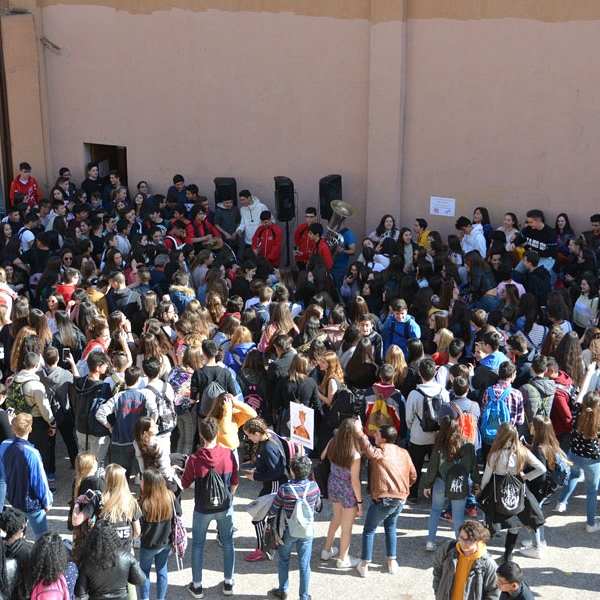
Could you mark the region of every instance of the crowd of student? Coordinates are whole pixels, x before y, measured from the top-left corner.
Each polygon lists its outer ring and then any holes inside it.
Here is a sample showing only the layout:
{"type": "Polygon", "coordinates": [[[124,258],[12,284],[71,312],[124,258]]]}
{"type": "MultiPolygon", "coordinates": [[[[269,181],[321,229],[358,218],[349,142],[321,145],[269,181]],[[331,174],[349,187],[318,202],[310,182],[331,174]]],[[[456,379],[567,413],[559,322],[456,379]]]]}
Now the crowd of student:
{"type": "MultiPolygon", "coordinates": [[[[290,481],[281,436],[290,435],[290,402],[314,409],[314,459],[328,460],[332,468],[320,491],[333,502],[333,519],[320,557],[367,577],[376,526],[384,524],[389,572],[397,572],[395,525],[405,503],[418,503],[420,488],[432,501],[426,550],[435,552],[434,587],[440,599],[469,585],[468,598],[497,597],[496,581],[473,584],[473,561],[485,558],[485,536],[472,521],[481,506],[490,527],[507,529],[504,559],[509,566],[521,527],[533,530],[531,543],[520,550],[527,557],[543,558],[545,546],[543,505],[557,486],[550,477],[566,452],[571,466],[555,508],[563,513],[583,471],[586,483],[586,532],[600,531],[595,519],[600,463],[600,400],[595,367],[600,357],[597,262],[600,245],[600,215],[591,216],[592,230],[576,237],[564,212],[551,228],[540,210],[529,210],[523,230],[512,212],[494,230],[484,206],[455,222],[459,235],[449,235],[446,242],[421,219],[398,230],[390,214],[363,241],[357,261],[347,260],[355,245],[347,235],[337,249],[329,247],[314,209],[307,209],[306,235],[296,253],[300,266],[278,266],[282,235],[266,206],[244,189],[239,210],[229,198],[215,210],[178,174],[166,195],[152,195],[143,181],[132,198],[115,171],[104,186],[93,163],[79,191],[71,182],[69,169],[62,169],[50,202],[41,199],[24,162],[2,230],[0,281],[0,337],[7,403],[17,414],[9,425],[9,414],[0,410],[3,440],[0,456],[13,455],[12,465],[28,465],[32,487],[55,479],[55,434],[61,433],[77,476],[73,497],[74,557],[80,568],[79,589],[104,598],[108,579],[123,587],[128,579],[99,576],[98,569],[128,570],[130,584],[140,585],[142,600],[148,599],[150,566],[156,564],[158,599],[165,598],[172,519],[181,512],[178,500],[181,490],[195,483],[191,595],[201,599],[203,550],[210,519],[217,520],[224,561],[223,594],[234,593],[233,498],[242,461],[253,461],[248,477],[263,484],[258,497],[273,500],[271,514],[284,510],[288,516],[305,492],[312,510],[320,501],[306,464],[297,461],[290,481]],[[527,480],[522,511],[509,517],[499,517],[485,490],[509,473],[527,480]],[[361,558],[348,555],[354,518],[363,515],[360,456],[368,456],[371,504],[366,512],[361,558]],[[217,510],[206,509],[201,493],[212,467],[223,477],[227,499],[217,510]],[[129,556],[134,538],[140,536],[141,575],[109,539],[108,528],[89,527],[105,518],[116,528],[124,555],[129,556]],[[475,493],[453,498],[446,484],[453,464],[460,462],[475,493]],[[458,541],[436,547],[439,518],[452,519],[458,541]],[[139,464],[143,492],[138,505],[126,484],[139,464]],[[335,276],[338,253],[345,252],[346,268],[335,276]],[[450,577],[447,571],[455,552],[460,568],[450,577]],[[114,549],[106,560],[94,562],[104,546],[114,549]],[[82,543],[98,548],[81,559],[82,543]],[[338,529],[341,533],[339,549],[332,545],[338,529]]],[[[41,541],[51,493],[28,495],[4,459],[0,493],[23,512],[41,541]]],[[[279,585],[271,595],[286,598],[291,545],[297,545],[301,574],[300,600],[308,598],[312,538],[302,542],[287,533],[279,545],[279,585]]],[[[247,561],[264,560],[265,512],[252,517],[258,543],[247,561]]],[[[521,584],[516,567],[503,570],[498,582],[521,584]]]]}

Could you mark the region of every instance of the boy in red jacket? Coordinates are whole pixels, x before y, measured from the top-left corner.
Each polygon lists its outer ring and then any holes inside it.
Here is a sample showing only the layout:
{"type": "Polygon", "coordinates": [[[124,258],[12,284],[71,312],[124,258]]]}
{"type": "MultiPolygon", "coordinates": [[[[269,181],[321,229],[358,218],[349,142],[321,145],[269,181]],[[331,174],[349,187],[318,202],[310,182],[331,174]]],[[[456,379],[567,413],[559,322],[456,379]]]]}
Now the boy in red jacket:
{"type": "Polygon", "coordinates": [[[261,224],[254,234],[252,242],[252,250],[259,256],[263,257],[275,268],[279,267],[280,261],[280,255],[283,236],[282,230],[278,226],[273,223],[271,212],[267,210],[260,213],[261,224]]]}
{"type": "Polygon", "coordinates": [[[20,173],[11,183],[9,194],[11,206],[14,206],[15,202],[15,194],[18,193],[23,194],[30,208],[39,203],[41,199],[41,193],[39,185],[36,179],[31,176],[31,165],[25,161],[19,164],[20,173]]]}

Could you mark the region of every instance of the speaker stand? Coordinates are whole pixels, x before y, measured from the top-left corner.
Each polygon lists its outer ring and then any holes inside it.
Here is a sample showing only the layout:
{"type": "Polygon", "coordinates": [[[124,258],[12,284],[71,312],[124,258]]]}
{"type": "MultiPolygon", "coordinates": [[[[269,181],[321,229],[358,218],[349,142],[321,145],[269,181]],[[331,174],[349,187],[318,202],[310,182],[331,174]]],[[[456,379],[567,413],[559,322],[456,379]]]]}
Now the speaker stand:
{"type": "Polygon", "coordinates": [[[286,235],[286,249],[287,265],[289,266],[291,265],[290,258],[290,238],[289,225],[289,221],[285,221],[286,235]]]}

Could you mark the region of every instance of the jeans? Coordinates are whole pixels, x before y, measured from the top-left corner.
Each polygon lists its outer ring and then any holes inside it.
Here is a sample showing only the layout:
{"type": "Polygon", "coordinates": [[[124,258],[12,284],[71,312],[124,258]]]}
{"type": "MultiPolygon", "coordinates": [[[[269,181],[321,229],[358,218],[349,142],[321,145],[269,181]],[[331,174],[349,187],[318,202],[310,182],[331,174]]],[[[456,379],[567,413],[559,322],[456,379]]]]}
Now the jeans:
{"type": "Polygon", "coordinates": [[[46,512],[44,509],[39,509],[41,510],[30,512],[26,512],[25,515],[29,524],[30,524],[35,535],[36,540],[44,533],[48,531],[46,512]]]}
{"type": "Polygon", "coordinates": [[[121,445],[111,444],[111,461],[121,466],[126,469],[126,477],[129,478],[132,473],[132,468],[137,468],[137,461],[134,448],[133,444],[125,444],[121,445]]]}
{"type": "Polygon", "coordinates": [[[299,600],[307,600],[309,596],[308,591],[311,571],[310,566],[310,561],[313,541],[313,537],[302,539],[292,537],[286,527],[282,544],[278,545],[278,567],[279,589],[283,591],[287,591],[289,584],[289,566],[291,554],[294,544],[298,555],[299,571],[299,600]]]}
{"type": "Polygon", "coordinates": [[[6,481],[4,477],[0,476],[0,513],[3,512],[6,496],[7,486],[6,481]]]}
{"type": "Polygon", "coordinates": [[[417,478],[414,484],[410,488],[410,492],[409,497],[417,499],[419,488],[422,470],[426,456],[430,456],[433,448],[433,444],[420,445],[411,442],[408,447],[408,451],[417,473],[417,478]]]}
{"type": "Polygon", "coordinates": [[[585,478],[586,500],[586,516],[588,525],[594,525],[597,503],[597,496],[600,478],[600,460],[581,457],[569,451],[568,456],[569,460],[573,462],[568,483],[563,488],[559,501],[566,503],[574,491],[582,470],[585,478]]]}
{"type": "Polygon", "coordinates": [[[153,560],[154,561],[157,574],[157,589],[156,596],[157,600],[164,600],[166,593],[168,582],[168,575],[167,562],[172,550],[170,545],[155,549],[150,549],[140,548],[139,561],[140,567],[146,576],[146,582],[140,587],[141,599],[146,600],[149,598],[150,584],[150,572],[153,560]]]}
{"type": "Polygon", "coordinates": [[[202,576],[204,549],[208,528],[211,521],[216,520],[223,551],[223,565],[224,579],[233,579],[235,563],[235,555],[233,537],[233,505],[228,510],[216,513],[206,514],[194,511],[193,516],[192,543],[192,577],[194,582],[198,583],[202,583],[202,576]]]}
{"type": "MultiPolygon", "coordinates": [[[[445,485],[441,478],[436,478],[432,490],[432,508],[429,516],[428,539],[429,542],[434,542],[441,514],[445,507],[446,502],[445,491],[445,485]]],[[[452,510],[454,530],[456,538],[458,539],[458,531],[460,526],[464,520],[464,512],[466,505],[467,497],[459,500],[450,500],[452,510]]]]}
{"type": "Polygon", "coordinates": [[[386,555],[388,559],[395,559],[397,543],[396,525],[397,519],[404,506],[404,502],[402,500],[400,504],[387,506],[372,503],[368,510],[363,529],[361,557],[363,561],[371,562],[372,558],[373,543],[375,532],[378,526],[383,523],[385,535],[386,555]]]}

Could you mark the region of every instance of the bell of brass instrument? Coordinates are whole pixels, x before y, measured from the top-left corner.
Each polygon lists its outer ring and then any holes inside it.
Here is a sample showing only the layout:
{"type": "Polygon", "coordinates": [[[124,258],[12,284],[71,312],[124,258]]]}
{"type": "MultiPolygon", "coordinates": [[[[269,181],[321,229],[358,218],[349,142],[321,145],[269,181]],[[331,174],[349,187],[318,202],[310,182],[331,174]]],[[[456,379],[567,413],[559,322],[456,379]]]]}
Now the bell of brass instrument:
{"type": "Polygon", "coordinates": [[[354,208],[349,204],[340,200],[333,200],[330,205],[333,211],[333,214],[326,228],[325,239],[330,248],[334,262],[338,252],[337,248],[344,245],[344,238],[339,232],[346,218],[354,216],[355,212],[354,208]]]}

